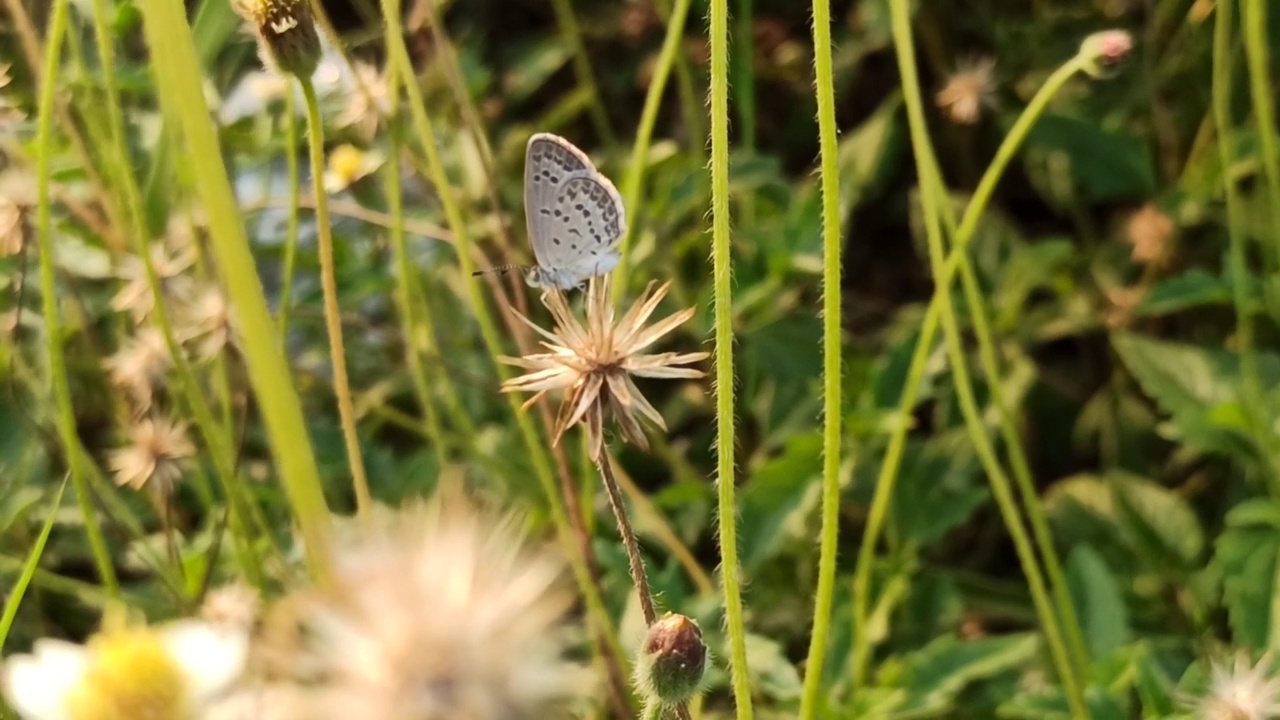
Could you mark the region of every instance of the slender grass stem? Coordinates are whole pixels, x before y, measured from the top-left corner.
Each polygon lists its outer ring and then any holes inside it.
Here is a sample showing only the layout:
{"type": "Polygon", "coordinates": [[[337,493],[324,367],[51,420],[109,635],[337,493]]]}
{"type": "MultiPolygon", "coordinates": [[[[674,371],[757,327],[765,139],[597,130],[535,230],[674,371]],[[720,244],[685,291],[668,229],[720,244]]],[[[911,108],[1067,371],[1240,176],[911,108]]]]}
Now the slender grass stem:
{"type": "MultiPolygon", "coordinates": [[[[387,18],[386,41],[389,56],[408,95],[411,118],[420,144],[426,156],[428,173],[436,189],[450,229],[453,233],[464,283],[487,350],[493,358],[502,354],[501,345],[494,322],[480,290],[471,259],[472,245],[467,224],[443,164],[430,116],[427,112],[421,90],[415,80],[400,24],[400,0],[382,0],[383,15],[387,18]]],[[[508,393],[508,403],[531,459],[535,473],[546,496],[558,537],[567,549],[571,567],[588,609],[588,616],[606,650],[604,654],[612,686],[621,692],[627,692],[625,659],[599,591],[591,575],[583,547],[573,541],[571,522],[559,493],[546,447],[527,415],[520,410],[520,401],[508,393]]],[[[499,379],[505,379],[507,374],[504,368],[498,366],[499,379]]]]}
{"type": "Polygon", "coordinates": [[[733,329],[731,268],[731,236],[729,198],[728,77],[728,0],[711,0],[709,18],[711,79],[710,88],[712,223],[712,248],[715,342],[715,372],[717,472],[719,541],[721,553],[721,576],[727,633],[729,638],[731,682],[739,720],[751,720],[753,712],[746,648],[746,637],[737,545],[736,467],[735,462],[736,436],[735,431],[733,329]]]}
{"type": "MultiPolygon", "coordinates": [[[[852,667],[855,686],[865,683],[870,657],[870,639],[868,633],[871,581],[875,550],[885,523],[905,448],[909,417],[919,395],[928,356],[933,350],[941,308],[941,295],[950,291],[955,272],[1000,179],[1037,120],[1042,116],[1050,101],[1086,64],[1087,58],[1077,55],[1053,72],[1009,130],[983,175],[963,214],[951,249],[940,274],[935,277],[935,288],[920,329],[916,346],[911,357],[897,411],[898,423],[891,434],[876,482],[875,489],[856,563],[853,590],[854,645],[852,667]]],[[[906,30],[906,42],[910,41],[909,24],[906,30]]]]}
{"type": "Polygon", "coordinates": [[[369,522],[372,502],[362,455],[347,370],[336,276],[333,239],[328,209],[327,194],[323,181],[324,155],[324,132],[317,95],[310,79],[299,77],[307,116],[309,153],[316,215],[318,250],[325,315],[333,372],[333,383],[338,406],[341,426],[351,471],[357,511],[362,521],[369,522]]]}
{"type": "Polygon", "coordinates": [[[292,383],[267,306],[209,113],[193,40],[183,5],[171,0],[143,0],[145,34],[152,57],[163,61],[151,63],[165,117],[179,122],[196,186],[208,213],[212,246],[243,340],[243,353],[276,463],[306,547],[308,566],[321,587],[329,585],[329,515],[298,396],[292,383]]]}
{"type": "Polygon", "coordinates": [[[110,555],[92,502],[84,467],[88,458],[81,458],[81,444],[77,431],[63,347],[64,329],[61,321],[54,268],[53,234],[50,189],[51,162],[54,150],[52,124],[61,48],[68,24],[68,0],[54,0],[46,36],[45,55],[39,99],[37,134],[37,233],[39,248],[39,274],[48,368],[57,410],[57,432],[68,464],[94,562],[103,584],[112,597],[119,596],[119,587],[110,555]]]}
{"type": "Polygon", "coordinates": [[[574,70],[580,85],[586,90],[588,97],[588,112],[603,144],[610,146],[615,145],[615,138],[591,64],[571,0],[551,0],[560,34],[568,44],[573,55],[574,70]]]}
{"type": "Polygon", "coordinates": [[[799,718],[806,719],[817,717],[835,587],[836,558],[839,527],[842,399],[841,255],[842,247],[839,205],[839,185],[830,8],[827,0],[814,0],[812,21],[815,55],[815,85],[820,149],[823,227],[823,481],[819,565],[812,631],[805,669],[805,678],[799,718]]]}
{"type": "Polygon", "coordinates": [[[602,452],[597,463],[610,505],[613,512],[619,533],[628,556],[631,574],[646,625],[651,625],[658,620],[644,562],[635,533],[632,527],[616,480],[613,473],[611,461],[608,452],[602,452]]]}
{"type": "Polygon", "coordinates": [[[19,576],[14,580],[14,584],[5,597],[3,612],[0,616],[0,649],[2,649],[7,638],[27,589],[39,569],[40,561],[55,523],[69,479],[68,474],[59,486],[40,532],[32,546],[19,576]]]}
{"type": "Polygon", "coordinates": [[[647,158],[657,117],[672,69],[680,50],[691,0],[675,0],[668,22],[663,44],[649,84],[626,174],[623,181],[624,206],[633,214],[633,221],[628,223],[620,245],[621,258],[613,286],[614,299],[621,297],[628,284],[632,238],[636,224],[634,220],[639,214],[644,175],[647,168],[647,158]]]}
{"type": "Polygon", "coordinates": [[[293,92],[285,92],[284,97],[284,118],[285,134],[284,139],[287,176],[289,187],[286,227],[278,317],[280,339],[284,354],[288,358],[288,331],[293,299],[293,287],[299,238],[299,212],[301,197],[300,165],[297,154],[298,140],[298,125],[293,92]]]}
{"type": "MultiPolygon", "coordinates": [[[[1271,247],[1260,255],[1280,260],[1280,148],[1277,144],[1274,86],[1270,76],[1269,44],[1267,35],[1269,3],[1261,0],[1241,0],[1243,12],[1241,20],[1253,108],[1267,201],[1271,247]]],[[[1261,384],[1252,346],[1253,338],[1249,336],[1247,350],[1242,336],[1241,348],[1242,362],[1245,355],[1249,355],[1251,378],[1245,377],[1244,393],[1253,416],[1252,423],[1259,452],[1266,460],[1272,494],[1280,494],[1280,452],[1275,447],[1272,430],[1274,424],[1268,403],[1257,401],[1264,396],[1256,391],[1261,384]]],[[[1230,10],[1220,7],[1229,4],[1229,0],[1219,0],[1218,17],[1215,21],[1215,43],[1218,26],[1229,33],[1230,10]]],[[[1230,160],[1230,150],[1225,141],[1225,135],[1230,130],[1229,106],[1224,103],[1225,118],[1228,124],[1219,126],[1223,162],[1230,160]]],[[[1231,185],[1229,164],[1223,164],[1224,183],[1231,185]]],[[[1217,96],[1219,89],[1216,82],[1213,87],[1215,116],[1219,105],[1217,96]]],[[[1242,327],[1251,324],[1244,306],[1237,306],[1238,312],[1246,312],[1242,327]]],[[[1231,258],[1233,268],[1238,259],[1243,264],[1243,248],[1239,258],[1231,258]]],[[[1213,72],[1219,72],[1216,52],[1213,72]]],[[[1239,274],[1234,280],[1244,281],[1248,276],[1239,274]]],[[[1267,297],[1273,316],[1277,309],[1267,297]]],[[[1228,93],[1231,85],[1224,85],[1221,93],[1228,93]]],[[[1222,65],[1230,65],[1225,57],[1222,65]]],[[[1277,269],[1273,263],[1270,272],[1277,269]]]]}

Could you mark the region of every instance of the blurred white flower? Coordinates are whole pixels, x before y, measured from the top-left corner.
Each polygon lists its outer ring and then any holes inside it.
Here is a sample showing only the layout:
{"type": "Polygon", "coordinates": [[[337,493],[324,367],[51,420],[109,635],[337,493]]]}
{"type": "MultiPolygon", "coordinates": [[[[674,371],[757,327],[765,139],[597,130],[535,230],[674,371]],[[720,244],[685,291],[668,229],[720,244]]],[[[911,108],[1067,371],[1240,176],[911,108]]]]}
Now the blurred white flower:
{"type": "Polygon", "coordinates": [[[126,340],[121,348],[102,362],[111,384],[122,391],[130,398],[136,411],[144,412],[150,408],[154,393],[164,382],[173,359],[162,332],[152,327],[137,328],[134,335],[126,340]]]}
{"type": "Polygon", "coordinates": [[[352,127],[366,142],[374,137],[383,117],[390,112],[389,90],[386,75],[372,65],[356,62],[354,66],[354,74],[346,91],[345,104],[336,119],[337,127],[352,127]]]}
{"type": "Polygon", "coordinates": [[[1198,717],[1202,720],[1267,720],[1280,716],[1280,678],[1270,675],[1270,656],[1265,656],[1255,665],[1250,664],[1247,654],[1242,652],[1237,654],[1232,664],[1212,662],[1210,685],[1205,696],[1193,702],[1198,717]]]}
{"type": "Polygon", "coordinates": [[[116,484],[139,490],[149,483],[153,490],[166,496],[181,478],[185,471],[186,460],[195,454],[195,448],[187,438],[185,425],[163,418],[141,420],[129,430],[130,443],[124,447],[111,451],[108,458],[108,464],[115,477],[116,484]]]}
{"type": "Polygon", "coordinates": [[[229,688],[242,673],[249,649],[246,633],[193,620],[182,620],[160,627],[114,627],[105,629],[82,646],[56,639],[37,639],[31,654],[15,655],[3,663],[3,692],[9,704],[23,720],[102,720],[116,718],[159,718],[177,720],[201,717],[203,710],[229,688]]]}
{"type": "Polygon", "coordinates": [[[350,144],[344,144],[335,148],[329,153],[327,166],[324,175],[324,187],[328,193],[338,193],[376,171],[383,163],[385,159],[381,153],[375,150],[362,150],[350,144]]]}

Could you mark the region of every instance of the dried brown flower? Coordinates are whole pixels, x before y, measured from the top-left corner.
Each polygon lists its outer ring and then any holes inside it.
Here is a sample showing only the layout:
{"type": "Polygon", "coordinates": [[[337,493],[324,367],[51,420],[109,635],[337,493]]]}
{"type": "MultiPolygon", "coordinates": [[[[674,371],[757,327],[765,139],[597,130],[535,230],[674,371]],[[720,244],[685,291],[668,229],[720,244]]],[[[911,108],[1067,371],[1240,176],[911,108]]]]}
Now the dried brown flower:
{"type": "Polygon", "coordinates": [[[142,327],[117,351],[102,362],[110,383],[127,394],[139,412],[144,412],[150,407],[154,393],[164,382],[173,359],[163,334],[154,327],[142,327]]]}
{"type": "Polygon", "coordinates": [[[253,26],[257,36],[264,65],[273,66],[281,72],[309,79],[318,67],[322,51],[309,0],[232,0],[232,5],[236,12],[253,26]]]}
{"type": "Polygon", "coordinates": [[[968,60],[960,64],[936,97],[936,103],[952,121],[961,124],[974,124],[980,117],[984,106],[994,106],[996,85],[994,71],[996,63],[993,58],[978,58],[968,60]]]}
{"type": "Polygon", "coordinates": [[[181,324],[174,329],[180,340],[186,344],[194,357],[201,360],[207,360],[217,356],[231,341],[233,337],[232,327],[233,319],[230,306],[225,296],[218,287],[210,285],[201,289],[191,302],[182,306],[178,318],[181,324]]]}
{"type": "Polygon", "coordinates": [[[1126,224],[1126,238],[1132,247],[1131,258],[1136,263],[1158,267],[1163,267],[1172,259],[1176,229],[1171,218],[1163,212],[1153,203],[1148,203],[1131,215],[1126,224]]]}
{"type": "MultiPolygon", "coordinates": [[[[142,323],[154,308],[156,299],[150,288],[144,262],[139,257],[128,257],[122,263],[116,275],[127,282],[111,300],[111,308],[117,312],[130,312],[135,323],[142,323]]],[[[192,280],[182,274],[194,263],[195,253],[188,240],[172,234],[165,241],[152,244],[150,251],[152,264],[163,290],[183,292],[192,280]]]]}
{"type": "Polygon", "coordinates": [[[153,490],[162,495],[167,495],[181,478],[184,472],[185,460],[195,454],[195,448],[187,438],[184,425],[162,418],[153,419],[147,418],[141,420],[129,430],[130,444],[111,452],[108,459],[108,464],[115,477],[116,484],[139,490],[150,483],[153,490]]]}
{"type": "Polygon", "coordinates": [[[569,427],[581,421],[586,428],[591,456],[597,460],[603,451],[603,426],[607,414],[616,420],[625,440],[647,450],[648,442],[638,418],[643,417],[665,431],[664,419],[635,386],[634,377],[674,379],[703,377],[703,371],[681,366],[708,358],[709,352],[640,354],[668,333],[692,317],[694,310],[690,307],[645,328],[645,324],[671,286],[669,281],[655,291],[653,282],[616,324],[608,277],[592,280],[587,290],[585,322],[580,322],[573,314],[563,293],[554,289],[542,297],[555,322],[555,332],[546,331],[520,315],[520,319],[549,341],[542,344],[550,351],[517,358],[501,357],[500,361],[534,371],[503,383],[502,392],[535,392],[525,404],[526,408],[553,389],[565,392],[557,419],[553,445],[569,427]]]}

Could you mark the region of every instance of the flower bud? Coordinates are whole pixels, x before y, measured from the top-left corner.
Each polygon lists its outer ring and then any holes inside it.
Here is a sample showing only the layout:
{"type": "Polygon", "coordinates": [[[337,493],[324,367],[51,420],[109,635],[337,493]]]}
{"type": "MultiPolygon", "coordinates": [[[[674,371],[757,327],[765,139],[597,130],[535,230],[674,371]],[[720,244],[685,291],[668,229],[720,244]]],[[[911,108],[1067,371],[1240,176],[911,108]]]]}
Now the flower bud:
{"type": "Polygon", "coordinates": [[[683,615],[669,613],[649,627],[637,666],[638,689],[647,702],[672,705],[689,700],[699,689],[706,671],[708,653],[699,627],[694,621],[683,615]]]}
{"type": "Polygon", "coordinates": [[[1108,30],[1090,35],[1082,43],[1079,54],[1086,60],[1085,71],[1095,78],[1111,77],[1131,52],[1133,45],[1132,35],[1122,30],[1108,30]]]}
{"type": "Polygon", "coordinates": [[[281,72],[294,75],[300,78],[309,78],[316,70],[322,53],[318,35],[312,15],[311,0],[232,0],[233,7],[244,19],[252,24],[259,41],[262,57],[265,64],[274,66],[281,72]]]}

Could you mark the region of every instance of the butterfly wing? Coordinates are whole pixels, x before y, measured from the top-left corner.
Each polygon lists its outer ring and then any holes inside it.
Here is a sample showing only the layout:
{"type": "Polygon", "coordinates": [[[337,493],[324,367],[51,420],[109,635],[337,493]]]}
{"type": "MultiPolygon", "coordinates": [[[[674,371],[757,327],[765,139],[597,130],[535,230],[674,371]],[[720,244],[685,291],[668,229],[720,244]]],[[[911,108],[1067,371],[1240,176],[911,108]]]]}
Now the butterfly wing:
{"type": "Polygon", "coordinates": [[[565,180],[546,217],[550,231],[547,240],[557,259],[563,256],[564,261],[547,268],[557,275],[558,283],[563,288],[576,286],[590,277],[611,271],[621,259],[617,249],[626,228],[625,212],[621,197],[614,186],[607,178],[592,170],[571,174],[565,180]]]}
{"type": "Polygon", "coordinates": [[[553,243],[552,239],[562,230],[554,220],[554,207],[564,185],[570,177],[596,173],[595,168],[585,154],[565,139],[549,133],[537,133],[532,136],[527,144],[524,182],[525,208],[528,234],[537,264],[544,269],[557,268],[573,261],[567,245],[553,243]]]}

